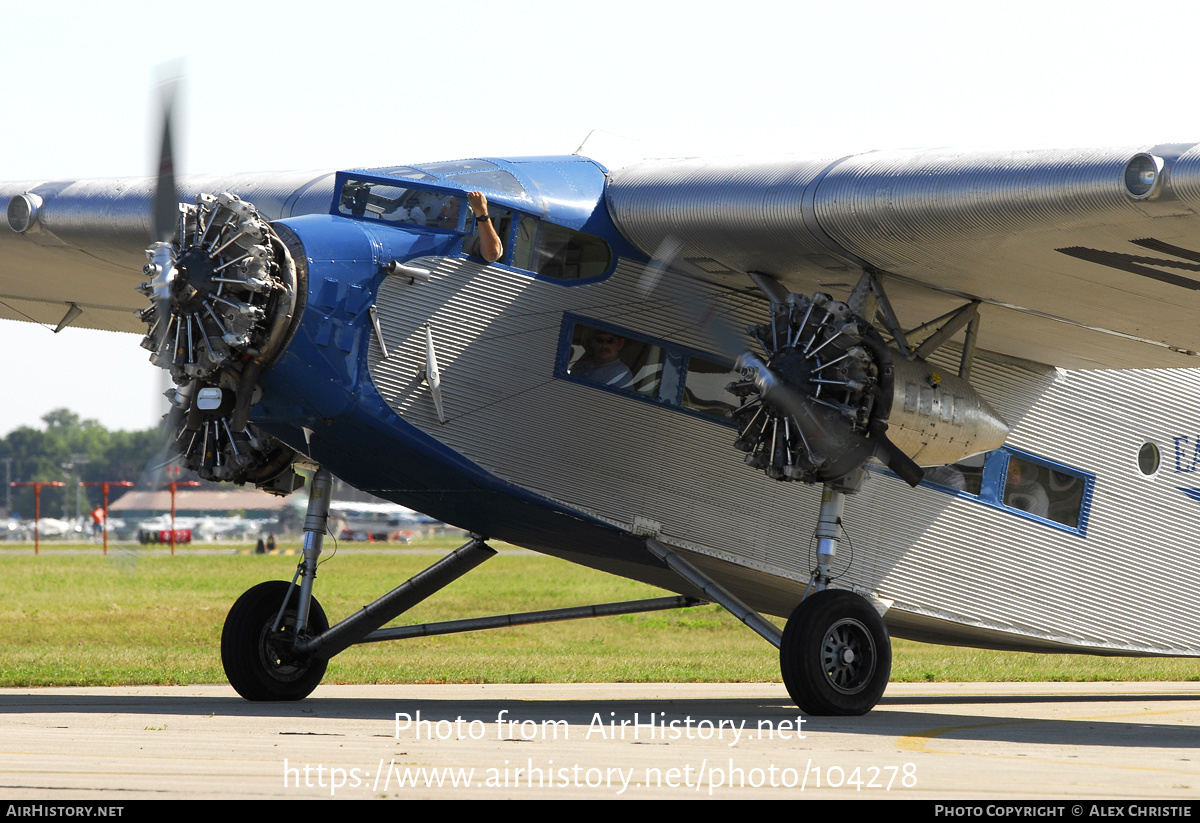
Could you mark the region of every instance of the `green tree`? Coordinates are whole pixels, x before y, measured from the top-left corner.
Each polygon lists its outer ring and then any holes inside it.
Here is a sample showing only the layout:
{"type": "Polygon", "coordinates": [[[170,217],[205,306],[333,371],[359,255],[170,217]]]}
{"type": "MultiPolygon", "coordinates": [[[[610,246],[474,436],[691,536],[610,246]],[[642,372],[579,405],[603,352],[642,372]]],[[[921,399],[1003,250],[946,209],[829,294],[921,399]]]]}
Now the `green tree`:
{"type": "MultiPolygon", "coordinates": [[[[85,420],[69,409],[59,408],[41,418],[46,425],[45,431],[26,426],[16,429],[0,440],[0,461],[10,460],[12,481],[59,481],[67,483],[68,487],[43,489],[41,510],[44,516],[74,516],[76,509],[76,494],[81,494],[81,510],[88,511],[101,502],[102,492],[98,487],[85,487],[81,493],[76,491],[78,481],[136,481],[161,450],[164,437],[158,428],[132,432],[122,431],[110,432],[95,420],[85,420]]],[[[12,510],[26,519],[34,516],[34,493],[30,487],[12,488],[12,510]]],[[[112,489],[110,503],[118,498],[125,489],[112,489]]]]}

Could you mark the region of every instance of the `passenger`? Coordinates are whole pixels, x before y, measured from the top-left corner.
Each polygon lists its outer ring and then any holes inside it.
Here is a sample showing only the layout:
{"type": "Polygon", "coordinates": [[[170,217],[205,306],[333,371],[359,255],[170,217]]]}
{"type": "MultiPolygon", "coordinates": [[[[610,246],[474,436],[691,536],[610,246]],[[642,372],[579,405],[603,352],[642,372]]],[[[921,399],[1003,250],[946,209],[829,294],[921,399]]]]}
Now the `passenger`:
{"type": "Polygon", "coordinates": [[[619,354],[626,344],[626,338],[607,332],[598,330],[593,335],[591,341],[592,355],[581,360],[571,367],[570,374],[611,387],[620,388],[626,387],[632,380],[632,372],[619,358],[619,354]]]}
{"type": "Polygon", "coordinates": [[[1049,501],[1047,492],[1038,481],[1038,471],[1035,466],[1015,458],[1009,458],[1004,496],[1004,505],[1044,518],[1048,517],[1049,501]]]}

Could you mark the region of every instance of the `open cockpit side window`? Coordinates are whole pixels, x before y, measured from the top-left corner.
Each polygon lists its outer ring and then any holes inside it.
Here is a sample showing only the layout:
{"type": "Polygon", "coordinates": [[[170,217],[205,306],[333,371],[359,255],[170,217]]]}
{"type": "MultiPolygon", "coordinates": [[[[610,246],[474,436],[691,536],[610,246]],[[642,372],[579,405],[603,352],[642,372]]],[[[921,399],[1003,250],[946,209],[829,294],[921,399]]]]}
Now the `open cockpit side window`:
{"type": "MultiPolygon", "coordinates": [[[[503,246],[501,256],[496,262],[506,264],[510,257],[512,245],[511,237],[513,220],[513,212],[508,209],[499,207],[489,202],[488,213],[503,246]]],[[[481,238],[478,224],[471,211],[467,208],[465,229],[469,233],[464,239],[462,251],[469,256],[480,257],[481,238]]]]}

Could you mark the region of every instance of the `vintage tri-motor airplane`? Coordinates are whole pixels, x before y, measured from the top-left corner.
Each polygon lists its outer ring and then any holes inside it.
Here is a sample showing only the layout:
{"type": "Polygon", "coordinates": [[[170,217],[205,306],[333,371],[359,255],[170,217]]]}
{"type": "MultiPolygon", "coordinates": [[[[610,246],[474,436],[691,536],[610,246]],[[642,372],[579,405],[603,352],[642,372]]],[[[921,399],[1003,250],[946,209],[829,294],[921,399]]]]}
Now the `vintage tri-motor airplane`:
{"type": "Polygon", "coordinates": [[[0,185],[10,230],[0,236],[0,316],[146,334],[142,344],[175,381],[170,429],[181,462],[201,475],[288,493],[299,487],[296,465],[319,466],[310,487],[303,560],[294,579],[256,585],[231,608],[221,650],[230,683],[249,700],[302,699],[318,685],[329,658],[355,643],[717,601],[779,648],[783,680],[796,703],[810,714],[864,714],[881,698],[891,667],[890,635],[992,648],[1122,655],[1200,655],[1196,527],[1170,515],[1194,504],[1177,478],[1200,464],[1200,381],[1187,370],[1200,347],[1200,143],[1096,150],[1005,152],[902,151],[839,157],[653,161],[613,171],[583,157],[487,158],[332,172],[127,180],[29,181],[0,185]],[[330,476],[469,530],[471,542],[331,628],[312,591],[329,505],[330,476]],[[663,587],[680,597],[385,629],[386,623],[491,556],[490,537],[663,587]],[[761,614],[790,616],[782,632],[761,614]],[[487,248],[491,223],[502,248],[487,248]]]}

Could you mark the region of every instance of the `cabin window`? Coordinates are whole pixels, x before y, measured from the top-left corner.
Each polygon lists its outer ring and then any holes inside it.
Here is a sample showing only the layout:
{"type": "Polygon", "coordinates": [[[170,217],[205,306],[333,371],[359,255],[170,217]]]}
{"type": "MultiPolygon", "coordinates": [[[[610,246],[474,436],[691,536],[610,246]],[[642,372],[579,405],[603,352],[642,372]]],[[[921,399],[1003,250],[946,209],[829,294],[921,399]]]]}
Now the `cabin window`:
{"type": "Polygon", "coordinates": [[[1161,462],[1161,456],[1158,448],[1153,442],[1146,442],[1140,448],[1138,454],[1138,466],[1142,474],[1148,477],[1153,475],[1157,472],[1161,462]]]}
{"type": "Polygon", "coordinates": [[[665,340],[657,340],[610,324],[567,316],[564,320],[556,375],[597,387],[733,425],[728,413],[738,405],[738,399],[724,391],[725,385],[741,377],[729,364],[720,362],[717,358],[665,340]]]}
{"type": "Polygon", "coordinates": [[[1002,500],[1005,506],[1073,528],[1078,528],[1083,508],[1083,499],[1089,482],[1085,476],[1061,467],[1039,463],[1009,454],[1006,470],[1004,490],[1002,500]]]}
{"type": "Polygon", "coordinates": [[[985,504],[1057,526],[1081,535],[1085,533],[1095,476],[1091,474],[1011,447],[1005,447],[984,455],[977,456],[953,465],[928,468],[922,484],[977,500],[985,504]]]}
{"type": "Polygon", "coordinates": [[[730,414],[739,406],[739,399],[725,389],[729,384],[742,379],[742,375],[728,365],[719,363],[696,356],[687,359],[687,371],[682,402],[684,407],[705,414],[724,419],[730,419],[730,414]]]}
{"type": "Polygon", "coordinates": [[[649,397],[658,397],[665,357],[661,347],[605,329],[591,327],[580,324],[574,327],[568,369],[569,375],[609,388],[630,391],[649,397]]]}

